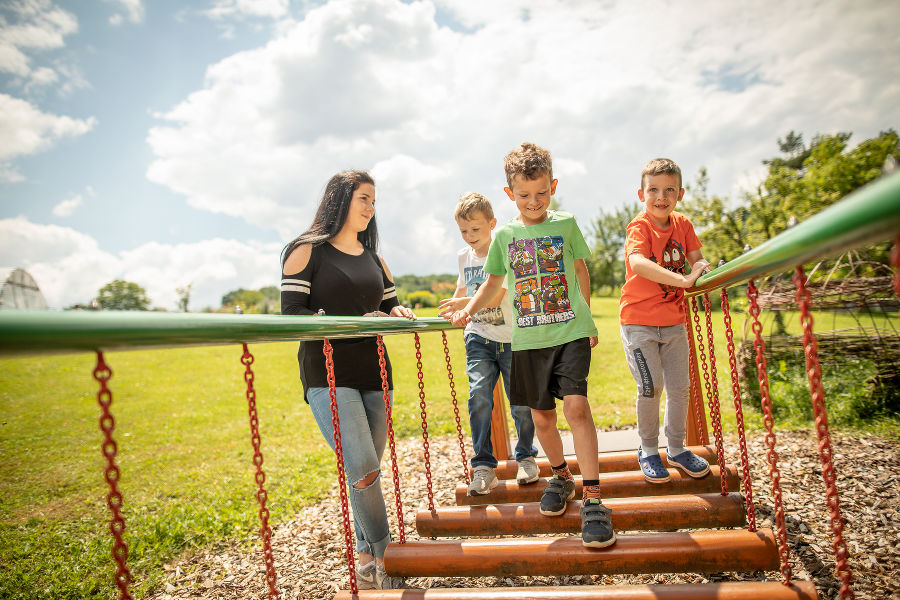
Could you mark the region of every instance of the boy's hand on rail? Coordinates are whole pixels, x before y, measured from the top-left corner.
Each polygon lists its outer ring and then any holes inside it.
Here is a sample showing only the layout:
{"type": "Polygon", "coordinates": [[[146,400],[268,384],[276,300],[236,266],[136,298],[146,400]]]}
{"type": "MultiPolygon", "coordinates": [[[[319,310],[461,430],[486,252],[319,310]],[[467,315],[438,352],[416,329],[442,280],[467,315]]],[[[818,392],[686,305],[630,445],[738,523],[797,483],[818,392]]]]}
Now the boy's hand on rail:
{"type": "Polygon", "coordinates": [[[467,297],[451,298],[442,299],[439,304],[439,316],[449,320],[454,313],[464,308],[470,299],[467,297]]]}
{"type": "Polygon", "coordinates": [[[450,315],[449,320],[453,325],[458,326],[464,326],[468,324],[471,320],[471,316],[464,308],[455,312],[450,315]]]}
{"type": "Polygon", "coordinates": [[[690,275],[685,276],[686,282],[689,284],[685,287],[692,287],[700,276],[709,271],[710,264],[706,259],[701,259],[692,265],[690,275]]]}

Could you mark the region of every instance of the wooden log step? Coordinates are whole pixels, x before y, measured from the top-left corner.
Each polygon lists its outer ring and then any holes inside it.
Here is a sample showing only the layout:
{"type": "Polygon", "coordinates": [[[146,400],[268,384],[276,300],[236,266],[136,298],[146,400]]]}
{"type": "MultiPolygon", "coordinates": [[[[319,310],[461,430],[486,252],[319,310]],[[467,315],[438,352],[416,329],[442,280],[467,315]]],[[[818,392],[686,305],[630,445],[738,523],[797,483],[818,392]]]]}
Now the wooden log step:
{"type": "MultiPolygon", "coordinates": [[[[598,456],[599,473],[604,473],[628,471],[640,469],[637,459],[636,450],[630,450],[605,453],[598,456]]],[[[513,460],[499,461],[495,473],[498,479],[515,479],[518,467],[517,461],[513,460]]],[[[687,448],[712,464],[717,464],[715,449],[710,446],[692,446],[687,448]]],[[[537,458],[536,462],[539,468],[541,477],[548,477],[552,475],[549,461],[545,458],[537,458]]],[[[577,458],[568,456],[567,463],[573,474],[581,474],[577,458]]],[[[660,454],[664,461],[666,460],[666,449],[660,449],[660,454]]],[[[470,479],[473,475],[473,469],[469,467],[470,479]]]]}
{"type": "MultiPolygon", "coordinates": [[[[669,482],[657,484],[647,482],[640,471],[631,471],[615,473],[601,473],[599,477],[601,497],[605,499],[615,497],[640,497],[649,496],[712,493],[721,490],[719,466],[711,465],[709,474],[701,479],[694,479],[675,469],[668,469],[671,478],[669,482]]],[[[548,481],[543,478],[531,484],[520,485],[514,481],[502,481],[486,496],[468,496],[466,484],[458,484],[455,492],[457,505],[474,505],[539,502],[548,481]]],[[[729,491],[740,491],[740,481],[735,467],[726,467],[726,483],[729,491]]],[[[576,499],[582,496],[582,478],[576,476],[576,499]]]]}
{"type": "MultiPolygon", "coordinates": [[[[416,529],[420,537],[451,537],[509,535],[532,535],[554,533],[581,533],[581,500],[569,503],[561,516],[549,517],[539,514],[540,503],[439,507],[433,512],[426,509],[417,512],[416,529]]],[[[745,520],[744,499],[740,493],[733,492],[723,496],[719,493],[692,495],[653,496],[634,498],[607,498],[603,503],[613,511],[611,516],[615,529],[621,531],[690,529],[732,527],[743,527],[745,520]]]]}
{"type": "Polygon", "coordinates": [[[384,556],[385,571],[391,575],[409,577],[419,576],[462,577],[550,576],[596,574],[676,573],[682,572],[705,573],[735,571],[770,571],[779,569],[779,558],[772,529],[760,529],[756,532],[733,530],[628,534],[619,535],[615,544],[601,550],[583,546],[581,537],[545,537],[408,541],[404,544],[389,543],[384,556]]]}
{"type": "Polygon", "coordinates": [[[363,590],[355,598],[347,590],[342,590],[335,596],[336,600],[425,600],[655,600],[819,600],[814,583],[803,581],[793,581],[789,587],[779,582],[755,582],[730,582],[703,584],[669,584],[606,586],[531,587],[509,588],[472,588],[466,589],[446,588],[418,589],[363,590]]]}

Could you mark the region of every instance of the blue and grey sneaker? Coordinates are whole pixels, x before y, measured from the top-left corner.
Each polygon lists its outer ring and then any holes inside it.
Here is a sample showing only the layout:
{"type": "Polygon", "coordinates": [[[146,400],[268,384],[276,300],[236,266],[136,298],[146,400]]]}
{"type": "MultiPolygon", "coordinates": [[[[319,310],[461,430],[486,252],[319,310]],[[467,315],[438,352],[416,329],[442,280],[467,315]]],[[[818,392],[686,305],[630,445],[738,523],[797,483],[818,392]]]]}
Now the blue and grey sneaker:
{"type": "Polygon", "coordinates": [[[403,589],[407,587],[403,577],[393,576],[387,575],[383,566],[384,565],[378,564],[375,570],[376,584],[376,589],[403,589]]]}
{"type": "Polygon", "coordinates": [[[645,479],[649,482],[654,483],[664,483],[670,481],[670,476],[667,469],[663,463],[659,454],[645,456],[640,448],[638,451],[638,461],[645,479]]]}
{"type": "Polygon", "coordinates": [[[575,481],[560,476],[554,475],[549,481],[547,486],[544,491],[540,503],[540,514],[547,516],[557,516],[562,514],[566,509],[567,502],[573,500],[575,493],[575,481]]]}
{"type": "Polygon", "coordinates": [[[671,465],[680,469],[693,478],[702,478],[710,471],[708,462],[704,459],[691,452],[690,450],[687,450],[674,456],[667,456],[667,462],[671,465]]]}
{"type": "Polygon", "coordinates": [[[369,590],[378,589],[376,578],[376,561],[373,560],[363,566],[357,567],[356,572],[357,587],[361,590],[369,590]]]}
{"type": "Polygon", "coordinates": [[[602,548],[612,545],[616,540],[616,535],[612,525],[610,515],[612,511],[603,505],[599,499],[592,498],[584,501],[581,511],[582,527],[582,538],[584,547],[602,548]]]}

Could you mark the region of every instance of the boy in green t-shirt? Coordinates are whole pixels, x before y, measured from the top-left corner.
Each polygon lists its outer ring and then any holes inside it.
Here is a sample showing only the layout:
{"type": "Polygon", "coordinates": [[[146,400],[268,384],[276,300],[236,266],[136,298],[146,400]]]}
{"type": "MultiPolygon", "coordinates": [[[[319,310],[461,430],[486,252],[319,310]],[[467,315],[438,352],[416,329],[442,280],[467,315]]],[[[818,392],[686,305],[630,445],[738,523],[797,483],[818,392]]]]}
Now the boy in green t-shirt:
{"type": "Polygon", "coordinates": [[[590,252],[572,214],[547,210],[558,181],[553,179],[551,153],[535,144],[524,143],[506,155],[505,168],[508,185],[504,190],[519,210],[519,215],[497,231],[489,249],[484,271],[489,276],[466,306],[450,317],[454,325],[463,326],[498,293],[505,275],[514,305],[510,403],[530,406],[537,435],[552,466],[553,474],[541,500],[541,514],[561,515],[575,495],[574,479],[565,460],[557,422],[556,399],[562,399],[564,415],[572,431],[575,452],[583,474],[582,537],[585,546],[602,548],[614,544],[616,537],[609,516],[611,512],[600,500],[597,436],[586,394],[591,351],[597,342],[597,331],[590,312],[590,282],[584,259],[590,252]]]}

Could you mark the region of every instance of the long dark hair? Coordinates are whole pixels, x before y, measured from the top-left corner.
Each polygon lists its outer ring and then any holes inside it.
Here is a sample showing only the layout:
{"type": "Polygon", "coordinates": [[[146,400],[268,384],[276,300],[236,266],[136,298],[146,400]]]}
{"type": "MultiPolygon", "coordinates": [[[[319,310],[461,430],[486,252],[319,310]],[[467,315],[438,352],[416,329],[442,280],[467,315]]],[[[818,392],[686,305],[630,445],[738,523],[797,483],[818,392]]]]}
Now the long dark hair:
{"type": "MultiPolygon", "coordinates": [[[[367,172],[354,170],[340,172],[331,178],[325,188],[322,199],[312,223],[306,231],[285,246],[281,255],[282,266],[296,246],[304,244],[318,245],[335,236],[343,227],[347,217],[353,194],[361,184],[375,184],[374,180],[367,172]]],[[[373,251],[377,250],[378,238],[376,220],[373,215],[366,229],[357,234],[357,238],[364,247],[373,251]]]]}

